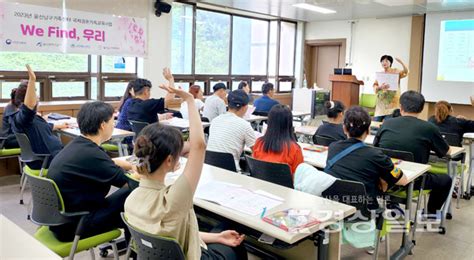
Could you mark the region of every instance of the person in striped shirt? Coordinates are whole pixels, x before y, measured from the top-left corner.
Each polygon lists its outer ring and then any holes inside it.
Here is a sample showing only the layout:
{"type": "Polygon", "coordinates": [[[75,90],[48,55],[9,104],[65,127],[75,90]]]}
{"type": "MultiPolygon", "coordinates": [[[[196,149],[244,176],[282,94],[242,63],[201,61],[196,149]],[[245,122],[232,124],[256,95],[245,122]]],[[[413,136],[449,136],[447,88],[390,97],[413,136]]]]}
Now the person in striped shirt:
{"type": "Polygon", "coordinates": [[[212,151],[232,154],[235,161],[237,170],[240,171],[239,163],[241,155],[245,146],[252,148],[255,143],[256,138],[255,133],[249,122],[244,119],[243,118],[248,108],[249,99],[247,93],[243,90],[234,90],[228,94],[228,103],[229,111],[215,118],[211,123],[209,137],[207,146],[207,150],[212,151]]]}

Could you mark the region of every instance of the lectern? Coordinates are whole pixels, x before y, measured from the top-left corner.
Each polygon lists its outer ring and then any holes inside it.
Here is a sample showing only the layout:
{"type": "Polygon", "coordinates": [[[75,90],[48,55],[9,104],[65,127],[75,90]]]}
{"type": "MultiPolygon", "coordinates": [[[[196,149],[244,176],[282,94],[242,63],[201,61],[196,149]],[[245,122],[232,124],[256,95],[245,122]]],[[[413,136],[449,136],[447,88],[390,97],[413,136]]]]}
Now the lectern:
{"type": "Polygon", "coordinates": [[[364,85],[364,81],[360,81],[353,75],[329,75],[329,79],[332,83],[332,95],[331,100],[336,100],[340,101],[348,108],[352,106],[359,105],[359,91],[360,85],[364,85]]]}

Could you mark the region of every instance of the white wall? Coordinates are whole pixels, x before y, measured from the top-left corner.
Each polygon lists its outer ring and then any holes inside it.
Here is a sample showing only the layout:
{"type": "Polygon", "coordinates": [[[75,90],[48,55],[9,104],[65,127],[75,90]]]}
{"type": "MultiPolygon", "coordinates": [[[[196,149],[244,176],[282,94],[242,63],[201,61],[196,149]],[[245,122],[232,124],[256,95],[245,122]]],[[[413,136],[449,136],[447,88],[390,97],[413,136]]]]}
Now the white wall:
{"type": "Polygon", "coordinates": [[[148,31],[148,55],[144,60],[144,78],[148,79],[152,82],[153,86],[151,93],[152,97],[158,98],[164,96],[166,92],[159,88],[159,85],[165,83],[166,81],[162,75],[162,69],[165,67],[171,67],[171,14],[164,14],[160,17],[155,17],[153,5],[154,0],[149,0],[149,6],[150,6],[147,19],[148,23],[147,29],[148,31]]]}
{"type": "MultiPolygon", "coordinates": [[[[379,60],[382,55],[387,54],[401,59],[408,66],[409,62],[411,31],[411,25],[412,17],[407,17],[380,19],[364,19],[356,20],[354,25],[352,38],[352,62],[353,74],[365,82],[365,86],[361,90],[366,93],[373,93],[372,87],[375,76],[375,72],[381,71],[379,60]]],[[[329,21],[327,22],[312,22],[307,24],[305,36],[305,40],[334,39],[345,38],[347,43],[346,56],[346,63],[349,63],[349,58],[351,46],[351,30],[350,21],[329,21]]],[[[407,90],[407,79],[402,79],[401,84],[401,91],[407,90]]],[[[401,69],[400,65],[394,62],[393,66],[401,69]]]]}

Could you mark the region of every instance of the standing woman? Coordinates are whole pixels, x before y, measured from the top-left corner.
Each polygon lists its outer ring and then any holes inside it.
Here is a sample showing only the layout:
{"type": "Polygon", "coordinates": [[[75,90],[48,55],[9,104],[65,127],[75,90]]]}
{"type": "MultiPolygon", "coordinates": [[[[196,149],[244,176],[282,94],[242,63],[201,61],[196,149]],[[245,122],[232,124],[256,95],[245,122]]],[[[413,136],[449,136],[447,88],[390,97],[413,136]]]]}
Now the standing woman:
{"type": "Polygon", "coordinates": [[[406,65],[398,58],[394,59],[403,67],[403,70],[399,70],[395,68],[392,68],[393,61],[393,57],[387,55],[383,55],[380,60],[380,62],[385,73],[399,73],[399,83],[398,81],[397,91],[389,90],[390,86],[385,83],[379,85],[378,81],[376,80],[373,85],[377,98],[374,117],[373,121],[377,121],[381,122],[387,116],[392,114],[395,109],[399,107],[398,101],[400,94],[400,79],[405,78],[408,74],[408,69],[406,65]]]}

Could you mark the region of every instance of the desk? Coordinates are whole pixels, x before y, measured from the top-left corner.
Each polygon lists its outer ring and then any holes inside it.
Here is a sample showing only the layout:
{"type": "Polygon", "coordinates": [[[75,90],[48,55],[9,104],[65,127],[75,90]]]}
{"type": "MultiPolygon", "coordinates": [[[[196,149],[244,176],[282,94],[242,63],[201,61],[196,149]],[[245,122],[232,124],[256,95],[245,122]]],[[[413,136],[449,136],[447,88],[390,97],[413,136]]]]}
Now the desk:
{"type": "Polygon", "coordinates": [[[303,120],[305,116],[311,115],[311,112],[296,111],[292,111],[292,113],[293,117],[298,119],[298,121],[300,121],[303,125],[303,120]]]}
{"type": "Polygon", "coordinates": [[[63,259],[22,229],[4,216],[0,214],[0,259],[63,259]]]}
{"type": "MultiPolygon", "coordinates": [[[[289,208],[305,208],[310,209],[315,216],[331,213],[330,216],[319,224],[309,228],[308,232],[293,233],[289,233],[260,219],[260,216],[253,216],[237,212],[237,211],[200,199],[194,198],[194,205],[205,210],[242,225],[275,238],[289,244],[293,244],[308,238],[313,234],[319,231],[323,231],[326,227],[356,212],[354,207],[336,202],[288,188],[244,175],[239,174],[209,165],[204,164],[200,184],[201,185],[209,181],[218,181],[225,182],[242,186],[251,190],[262,190],[284,199],[284,202],[278,206],[268,210],[266,214],[271,214],[278,211],[285,210],[289,208]]],[[[175,173],[169,174],[165,180],[166,185],[173,184],[177,177],[183,171],[186,159],[181,159],[181,168],[175,173]]]]}
{"type": "Polygon", "coordinates": [[[261,132],[263,131],[262,127],[260,123],[263,121],[268,119],[268,117],[267,116],[263,116],[255,115],[251,114],[253,115],[243,117],[245,120],[251,123],[256,123],[256,127],[255,125],[253,126],[256,131],[261,132]]]}
{"type": "MultiPolygon", "coordinates": [[[[135,134],[132,132],[116,128],[114,128],[110,142],[115,142],[118,147],[119,156],[124,156],[128,155],[128,149],[126,146],[122,145],[122,140],[127,137],[133,137],[135,134]]],[[[73,138],[80,136],[80,132],[79,128],[66,128],[68,129],[63,129],[59,130],[59,133],[63,135],[69,136],[73,138]]]]}
{"type": "MultiPolygon", "coordinates": [[[[158,123],[160,123],[166,125],[172,126],[177,128],[183,131],[188,131],[189,129],[189,120],[181,118],[174,117],[172,118],[167,120],[163,120],[158,123]]],[[[202,122],[202,125],[204,128],[210,126],[210,123],[208,122],[202,122]]]]}
{"type": "MultiPolygon", "coordinates": [[[[412,197],[414,188],[414,181],[428,171],[432,167],[428,165],[411,162],[405,161],[401,161],[401,163],[397,165],[403,172],[409,182],[407,190],[407,198],[405,204],[405,212],[411,212],[412,197]]],[[[305,150],[303,148],[303,153],[305,162],[319,168],[325,168],[327,159],[328,153],[327,151],[323,152],[316,152],[305,150]]],[[[411,250],[414,246],[413,242],[409,240],[409,233],[405,228],[404,230],[402,240],[402,244],[398,251],[395,252],[392,256],[393,259],[399,259],[403,258],[409,254],[411,250]]],[[[406,227],[410,225],[410,218],[406,216],[404,226],[406,227]]],[[[310,146],[309,144],[299,143],[302,148],[310,146]]],[[[415,221],[413,227],[414,233],[416,229],[416,225],[417,219],[415,216],[415,221]]],[[[447,198],[450,200],[450,197],[447,198]]]]}
{"type": "Polygon", "coordinates": [[[468,176],[467,187],[465,196],[467,197],[465,198],[469,198],[471,197],[472,177],[474,173],[474,133],[465,133],[463,137],[467,141],[469,145],[469,149],[470,161],[469,165],[470,169],[470,172],[468,176]]]}
{"type": "Polygon", "coordinates": [[[318,128],[319,127],[313,126],[299,126],[295,127],[295,134],[300,135],[308,136],[313,137],[316,132],[318,128]]]}

